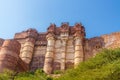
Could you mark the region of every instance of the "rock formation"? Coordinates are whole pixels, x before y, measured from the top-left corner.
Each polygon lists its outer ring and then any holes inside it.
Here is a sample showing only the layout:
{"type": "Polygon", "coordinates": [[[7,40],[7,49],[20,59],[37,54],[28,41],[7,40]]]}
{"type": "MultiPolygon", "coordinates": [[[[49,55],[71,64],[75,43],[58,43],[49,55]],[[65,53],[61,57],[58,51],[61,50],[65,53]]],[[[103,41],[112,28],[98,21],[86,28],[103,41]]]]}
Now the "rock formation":
{"type": "Polygon", "coordinates": [[[0,39],[0,71],[2,72],[5,68],[17,71],[26,71],[28,70],[33,71],[39,68],[42,68],[47,74],[51,74],[52,73],[56,70],[60,70],[63,71],[69,68],[71,68],[76,67],[79,63],[84,61],[96,55],[97,52],[104,48],[116,48],[120,47],[120,32],[116,32],[108,35],[103,35],[99,37],[89,38],[91,39],[86,38],[86,36],[85,29],[83,25],[79,23],[77,23],[73,26],[69,26],[69,24],[67,23],[62,23],[60,27],[58,27],[54,24],[52,24],[48,27],[47,32],[42,33],[38,33],[37,30],[33,29],[29,29],[25,31],[18,33],[15,34],[14,39],[8,40],[6,40],[0,39]]]}
{"type": "MultiPolygon", "coordinates": [[[[0,53],[0,72],[2,72],[6,69],[8,69],[18,71],[22,71],[22,67],[21,70],[18,70],[19,66],[18,68],[19,65],[18,64],[20,60],[19,56],[20,52],[20,43],[18,41],[14,40],[5,40],[1,48],[0,53]]],[[[23,66],[23,70],[24,72],[24,68],[23,66]]]]}

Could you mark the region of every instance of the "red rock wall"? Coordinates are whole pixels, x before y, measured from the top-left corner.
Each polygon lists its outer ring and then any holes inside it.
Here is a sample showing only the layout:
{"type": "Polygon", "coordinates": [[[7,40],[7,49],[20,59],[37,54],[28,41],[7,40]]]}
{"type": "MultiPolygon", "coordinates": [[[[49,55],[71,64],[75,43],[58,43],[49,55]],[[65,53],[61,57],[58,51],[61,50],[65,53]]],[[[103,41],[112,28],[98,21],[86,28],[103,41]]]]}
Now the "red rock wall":
{"type": "Polygon", "coordinates": [[[112,49],[120,47],[120,32],[115,32],[110,34],[104,35],[103,35],[100,37],[104,39],[104,47],[107,48],[112,48],[112,49]]]}
{"type": "MultiPolygon", "coordinates": [[[[0,72],[3,72],[5,70],[3,69],[8,69],[16,71],[19,71],[17,66],[18,66],[22,65],[20,63],[20,56],[19,58],[20,51],[20,47],[21,47],[19,42],[15,40],[5,40],[1,48],[0,53],[0,72]],[[20,65],[18,65],[19,62],[20,65]]],[[[25,67],[23,70],[25,71],[25,67]]],[[[22,70],[22,67],[21,68],[22,70]]]]}
{"type": "Polygon", "coordinates": [[[19,56],[19,52],[20,54],[19,49],[20,51],[20,45],[17,41],[13,40],[5,40],[1,48],[0,53],[0,71],[1,73],[4,69],[8,69],[15,70],[16,68],[17,63],[19,56]]]}
{"type": "Polygon", "coordinates": [[[86,39],[85,41],[84,52],[85,60],[86,60],[92,57],[93,56],[95,56],[97,52],[98,52],[103,48],[104,48],[105,43],[104,42],[104,38],[100,37],[93,37],[95,38],[86,39]]]}
{"type": "Polygon", "coordinates": [[[89,38],[91,39],[86,39],[85,44],[84,50],[85,52],[85,60],[86,60],[94,56],[100,51],[104,48],[110,49],[119,48],[120,48],[120,32],[114,32],[114,33],[103,35],[99,37],[89,38]]]}

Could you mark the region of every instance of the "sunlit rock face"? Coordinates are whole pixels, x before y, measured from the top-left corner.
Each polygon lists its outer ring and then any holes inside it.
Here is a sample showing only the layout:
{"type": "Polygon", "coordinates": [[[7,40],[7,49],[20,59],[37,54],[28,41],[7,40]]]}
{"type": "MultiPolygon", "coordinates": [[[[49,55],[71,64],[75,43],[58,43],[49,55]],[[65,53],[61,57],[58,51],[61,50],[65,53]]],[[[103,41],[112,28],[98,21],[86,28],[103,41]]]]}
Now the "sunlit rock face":
{"type": "Polygon", "coordinates": [[[8,40],[0,39],[0,70],[2,73],[2,69],[5,68],[17,71],[26,71],[28,70],[33,71],[37,69],[41,68],[46,72],[44,73],[50,74],[54,72],[55,70],[59,70],[63,71],[69,68],[76,68],[79,63],[84,61],[92,57],[93,57],[100,51],[104,48],[112,48],[112,49],[120,47],[120,32],[116,32],[108,35],[103,35],[99,37],[87,38],[86,37],[85,29],[83,25],[79,23],[77,23],[73,26],[69,26],[69,23],[62,23],[60,27],[58,27],[54,24],[52,24],[48,27],[46,32],[38,32],[37,30],[33,29],[29,29],[25,31],[18,33],[15,34],[14,39],[8,40]]]}
{"type": "MultiPolygon", "coordinates": [[[[20,56],[19,58],[20,50],[21,47],[19,42],[15,40],[5,40],[2,46],[1,45],[0,56],[0,72],[2,72],[7,69],[13,70],[16,71],[21,71],[16,69],[20,68],[18,67],[19,65],[18,64],[20,61],[20,56]]],[[[23,71],[25,71],[24,68],[23,71]]],[[[22,67],[21,70],[22,72],[22,67]]]]}

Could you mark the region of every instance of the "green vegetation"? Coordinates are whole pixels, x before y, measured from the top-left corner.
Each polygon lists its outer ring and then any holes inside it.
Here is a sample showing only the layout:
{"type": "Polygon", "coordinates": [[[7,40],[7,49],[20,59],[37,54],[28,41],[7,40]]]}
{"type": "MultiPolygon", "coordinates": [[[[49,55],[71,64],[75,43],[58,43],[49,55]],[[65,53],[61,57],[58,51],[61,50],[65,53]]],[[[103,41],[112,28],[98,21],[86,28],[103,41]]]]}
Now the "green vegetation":
{"type": "MultiPolygon", "coordinates": [[[[39,69],[34,72],[28,72],[20,73],[16,75],[14,74],[17,74],[12,72],[7,71],[3,74],[0,74],[0,80],[120,80],[120,49],[110,50],[105,49],[99,53],[99,54],[95,56],[97,57],[92,58],[87,61],[80,63],[80,64],[76,69],[72,69],[68,70],[64,73],[63,72],[61,77],[57,78],[53,78],[47,75],[42,71],[44,70],[39,69]]],[[[56,74],[62,73],[60,71],[54,71],[55,75],[56,74]]]]}
{"type": "Polygon", "coordinates": [[[0,73],[0,80],[14,80],[14,76],[16,73],[12,71],[6,69],[5,71],[4,69],[4,73],[0,73]]]}
{"type": "Polygon", "coordinates": [[[110,50],[104,49],[106,50],[104,50],[97,55],[96,56],[96,57],[89,59],[89,60],[82,63],[75,69],[67,70],[60,78],[56,79],[53,80],[120,80],[120,49],[110,50]]]}
{"type": "Polygon", "coordinates": [[[44,73],[42,69],[39,69],[34,72],[27,72],[19,73],[17,74],[11,71],[8,71],[8,70],[3,73],[0,74],[0,80],[53,80],[52,77],[51,77],[44,73]],[[15,76],[15,74],[16,74],[16,75],[15,76]]]}
{"type": "Polygon", "coordinates": [[[55,74],[61,74],[64,73],[60,70],[56,70],[52,73],[55,74]]]}

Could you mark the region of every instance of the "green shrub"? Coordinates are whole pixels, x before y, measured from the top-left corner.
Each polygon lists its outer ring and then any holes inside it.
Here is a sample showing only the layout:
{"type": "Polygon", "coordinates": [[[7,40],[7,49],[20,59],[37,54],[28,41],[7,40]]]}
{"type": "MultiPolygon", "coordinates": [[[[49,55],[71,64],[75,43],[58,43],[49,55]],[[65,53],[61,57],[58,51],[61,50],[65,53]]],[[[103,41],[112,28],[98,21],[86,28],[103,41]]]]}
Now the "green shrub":
{"type": "Polygon", "coordinates": [[[15,80],[47,80],[47,73],[46,75],[42,69],[38,69],[34,72],[23,72],[18,74],[15,78],[15,80]]]}
{"type": "Polygon", "coordinates": [[[56,70],[52,73],[55,74],[59,74],[64,73],[60,70],[56,70]]]}
{"type": "Polygon", "coordinates": [[[48,80],[53,80],[53,78],[49,76],[45,79],[48,80]]]}
{"type": "Polygon", "coordinates": [[[34,72],[26,72],[18,73],[16,76],[16,73],[11,71],[7,70],[3,73],[0,74],[0,80],[120,80],[120,49],[111,50],[105,49],[102,51],[93,58],[90,59],[84,62],[80,63],[78,67],[75,69],[70,69],[66,71],[64,72],[66,73],[64,73],[59,70],[54,71],[54,74],[58,74],[63,73],[61,74],[63,75],[58,78],[53,78],[50,76],[44,73],[45,72],[41,69],[38,69],[34,72]]]}
{"type": "Polygon", "coordinates": [[[62,76],[58,78],[54,78],[54,80],[120,80],[120,49],[111,50],[105,49],[102,51],[93,58],[92,58],[87,61],[80,63],[78,67],[75,69],[71,69],[66,71],[62,76]]]}
{"type": "Polygon", "coordinates": [[[2,72],[4,73],[0,73],[0,80],[13,80],[15,77],[16,73],[10,70],[6,69],[2,72]]]}

